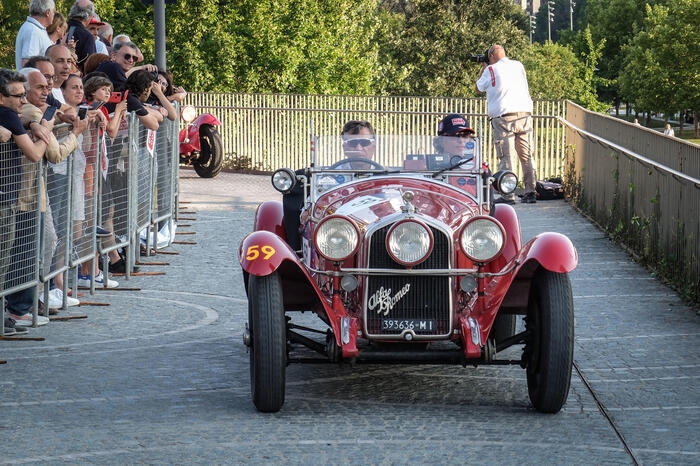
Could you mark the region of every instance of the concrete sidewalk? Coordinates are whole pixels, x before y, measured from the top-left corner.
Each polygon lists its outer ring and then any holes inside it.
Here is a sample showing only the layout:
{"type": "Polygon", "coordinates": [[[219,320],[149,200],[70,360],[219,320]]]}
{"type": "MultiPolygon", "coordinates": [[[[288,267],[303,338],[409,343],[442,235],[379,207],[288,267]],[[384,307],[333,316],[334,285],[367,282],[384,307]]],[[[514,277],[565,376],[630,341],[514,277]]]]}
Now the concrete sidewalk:
{"type": "Polygon", "coordinates": [[[223,173],[213,179],[203,179],[183,168],[180,181],[181,205],[177,242],[163,253],[146,259],[142,270],[164,274],[120,279],[121,289],[104,291],[83,298],[106,306],[84,306],[58,315],[81,312],[88,318],[55,322],[28,332],[44,341],[0,341],[0,398],[1,464],[396,464],[417,463],[462,464],[478,461],[487,464],[633,464],[697,464],[700,460],[700,391],[699,318],[673,291],[661,284],[562,200],[516,206],[525,239],[545,230],[567,234],[578,248],[580,265],[571,275],[576,309],[575,360],[581,372],[574,372],[567,406],[556,416],[546,416],[530,411],[524,371],[518,367],[380,366],[293,365],[287,371],[287,400],[281,413],[266,415],[255,412],[250,396],[248,356],[241,338],[247,319],[247,305],[236,251],[241,240],[251,229],[255,208],[262,200],[279,198],[266,176],[223,173]],[[627,453],[613,423],[633,451],[627,453]],[[598,401],[604,406],[612,423],[601,413],[598,401]]]}

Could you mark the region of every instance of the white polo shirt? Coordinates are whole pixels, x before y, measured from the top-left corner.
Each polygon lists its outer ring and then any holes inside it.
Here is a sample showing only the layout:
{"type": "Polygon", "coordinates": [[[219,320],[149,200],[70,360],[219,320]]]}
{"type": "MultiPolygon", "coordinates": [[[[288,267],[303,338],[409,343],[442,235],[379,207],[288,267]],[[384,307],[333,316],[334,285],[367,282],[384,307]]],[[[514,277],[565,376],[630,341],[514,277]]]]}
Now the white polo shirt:
{"type": "Polygon", "coordinates": [[[15,46],[15,65],[17,70],[22,69],[22,60],[37,55],[44,55],[47,48],[53,44],[46,31],[46,28],[38,22],[35,18],[28,16],[26,20],[19,29],[16,39],[15,46]]]}
{"type": "Polygon", "coordinates": [[[476,84],[478,89],[482,92],[486,92],[488,114],[491,119],[505,114],[519,112],[533,112],[533,102],[530,96],[526,73],[523,65],[518,61],[504,57],[497,62],[486,67],[476,84]]]}

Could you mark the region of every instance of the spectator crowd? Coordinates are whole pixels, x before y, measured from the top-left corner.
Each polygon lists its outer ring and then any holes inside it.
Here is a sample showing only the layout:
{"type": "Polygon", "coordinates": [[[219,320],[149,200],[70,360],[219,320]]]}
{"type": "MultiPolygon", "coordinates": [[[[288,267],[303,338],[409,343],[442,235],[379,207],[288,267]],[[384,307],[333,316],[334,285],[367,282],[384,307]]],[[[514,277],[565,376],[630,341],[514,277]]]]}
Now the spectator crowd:
{"type": "Polygon", "coordinates": [[[171,73],[144,62],[143,54],[137,44],[124,34],[114,35],[113,27],[96,14],[94,4],[89,0],[75,0],[66,16],[56,11],[54,0],[29,0],[27,18],[18,31],[15,44],[15,70],[0,69],[0,279],[4,308],[3,335],[26,333],[28,327],[46,325],[58,309],[80,305],[78,286],[119,287],[111,275],[136,272],[117,245],[123,220],[119,218],[120,198],[116,194],[123,183],[123,161],[120,156],[128,129],[128,116],[134,115],[141,131],[157,131],[166,121],[177,122],[178,114],[175,103],[187,94],[181,87],[173,87],[171,73]],[[76,281],[68,286],[66,272],[54,275],[48,286],[31,286],[15,291],[22,278],[32,274],[32,261],[41,256],[42,271],[61,269],[66,257],[76,254],[92,238],[98,238],[108,252],[101,258],[99,254],[79,264],[76,281]],[[22,233],[42,229],[41,242],[35,236],[22,233]],[[45,178],[40,174],[41,163],[48,166],[45,178]],[[38,295],[39,316],[34,313],[38,295]]]}

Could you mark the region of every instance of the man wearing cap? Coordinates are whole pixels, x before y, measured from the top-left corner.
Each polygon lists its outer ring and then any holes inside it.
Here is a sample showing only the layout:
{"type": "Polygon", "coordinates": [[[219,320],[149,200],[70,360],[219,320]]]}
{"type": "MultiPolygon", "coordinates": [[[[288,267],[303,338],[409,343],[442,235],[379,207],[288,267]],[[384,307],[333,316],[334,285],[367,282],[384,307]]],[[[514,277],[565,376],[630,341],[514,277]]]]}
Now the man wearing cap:
{"type": "Polygon", "coordinates": [[[457,156],[466,156],[468,151],[471,150],[472,154],[475,148],[473,138],[475,132],[470,126],[465,117],[459,114],[449,114],[442,119],[438,126],[438,138],[435,138],[433,144],[438,153],[443,154],[457,156]]]}
{"type": "MultiPolygon", "coordinates": [[[[499,170],[512,170],[512,155],[518,155],[523,173],[524,194],[520,202],[527,203],[536,203],[536,179],[534,162],[531,155],[531,143],[533,102],[530,96],[526,73],[521,62],[507,58],[503,46],[494,43],[487,52],[488,63],[482,63],[483,71],[476,83],[477,92],[486,92],[488,112],[493,130],[494,143],[499,163],[499,170]]],[[[496,203],[515,204],[513,194],[496,199],[496,203]]]]}
{"type": "Polygon", "coordinates": [[[93,36],[95,40],[96,52],[101,54],[110,55],[106,45],[100,40],[98,33],[100,27],[105,25],[106,23],[102,22],[97,14],[96,14],[91,17],[89,22],[87,28],[93,36]]]}
{"type": "Polygon", "coordinates": [[[75,42],[75,52],[77,56],[79,69],[82,71],[84,62],[87,57],[96,52],[95,39],[88,29],[86,28],[92,18],[95,14],[93,3],[89,0],[76,0],[69,11],[68,30],[68,34],[75,42]]]}

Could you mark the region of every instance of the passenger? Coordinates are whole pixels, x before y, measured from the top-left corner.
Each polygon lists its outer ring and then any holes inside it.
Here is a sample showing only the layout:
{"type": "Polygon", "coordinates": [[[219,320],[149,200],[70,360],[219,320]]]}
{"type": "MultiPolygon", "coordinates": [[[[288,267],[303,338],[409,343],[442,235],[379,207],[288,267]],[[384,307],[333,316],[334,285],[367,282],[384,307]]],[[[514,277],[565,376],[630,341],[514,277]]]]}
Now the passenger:
{"type": "Polygon", "coordinates": [[[465,117],[459,114],[449,114],[442,119],[438,126],[438,136],[434,141],[434,146],[438,153],[454,156],[463,156],[468,143],[472,141],[472,149],[474,142],[473,137],[475,132],[469,125],[465,117]]]}

